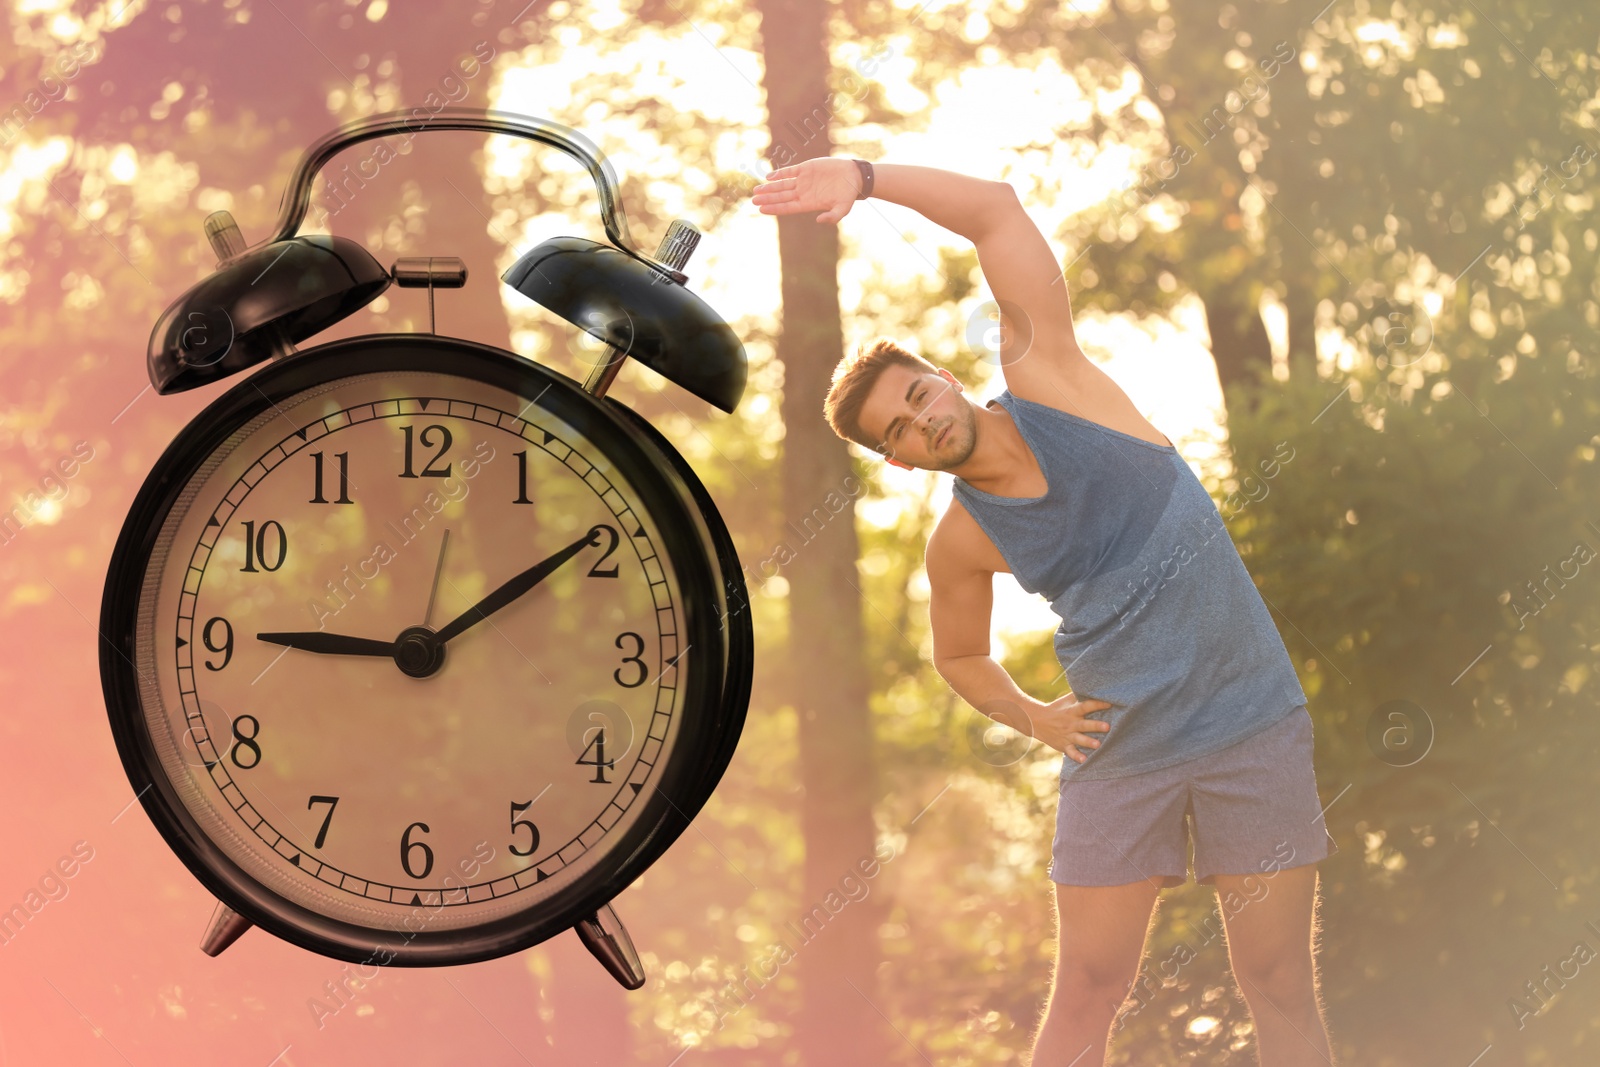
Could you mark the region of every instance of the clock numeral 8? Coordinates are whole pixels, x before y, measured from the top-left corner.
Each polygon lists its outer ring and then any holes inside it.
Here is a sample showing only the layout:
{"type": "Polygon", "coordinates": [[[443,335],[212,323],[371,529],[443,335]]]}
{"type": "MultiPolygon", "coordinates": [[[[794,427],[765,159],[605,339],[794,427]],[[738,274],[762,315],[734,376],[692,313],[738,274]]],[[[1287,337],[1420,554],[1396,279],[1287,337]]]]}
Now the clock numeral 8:
{"type": "Polygon", "coordinates": [[[447,462],[442,469],[435,469],[435,464],[442,459],[451,446],[453,438],[448,428],[438,424],[430,424],[424,428],[419,436],[421,445],[432,448],[436,430],[442,440],[437,451],[420,473],[414,473],[413,460],[413,438],[414,428],[408,425],[401,427],[404,437],[404,470],[399,477],[406,478],[429,477],[450,477],[452,465],[447,462]]]}
{"type": "Polygon", "coordinates": [[[410,841],[412,832],[419,829],[424,833],[430,832],[428,825],[419,821],[409,825],[402,837],[400,852],[402,866],[406,874],[415,879],[427,878],[433,868],[434,856],[430,847],[424,841],[410,841]],[[424,858],[421,872],[412,870],[411,857],[413,849],[420,849],[424,858]]]}
{"type": "Polygon", "coordinates": [[[251,769],[258,765],[262,755],[260,747],[256,740],[259,730],[259,721],[252,715],[242,714],[232,723],[232,733],[235,740],[230,750],[230,757],[239,769],[251,769]],[[248,763],[240,759],[241,747],[250,753],[251,757],[248,763]],[[243,728],[246,723],[249,727],[249,734],[245,733],[243,728]]]}
{"type": "Polygon", "coordinates": [[[268,520],[257,530],[254,521],[244,521],[240,524],[245,527],[245,563],[240,571],[254,573],[258,571],[255,565],[259,561],[262,571],[276,571],[281,567],[287,555],[287,538],[283,526],[276,521],[268,520]],[[276,531],[275,562],[268,563],[267,534],[269,529],[276,531]]]}

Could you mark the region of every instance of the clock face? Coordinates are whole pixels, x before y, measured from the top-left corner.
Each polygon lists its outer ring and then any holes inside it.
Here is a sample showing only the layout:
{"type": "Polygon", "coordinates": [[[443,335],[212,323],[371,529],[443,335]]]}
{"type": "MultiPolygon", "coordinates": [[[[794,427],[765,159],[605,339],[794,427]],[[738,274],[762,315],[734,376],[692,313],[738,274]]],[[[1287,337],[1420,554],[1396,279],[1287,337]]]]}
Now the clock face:
{"type": "Polygon", "coordinates": [[[279,397],[200,460],[161,521],[142,579],[132,643],[143,723],[160,770],[194,826],[249,878],[279,897],[336,921],[376,930],[439,933],[487,923],[539,905],[594,870],[639,821],[684,730],[685,694],[696,657],[719,655],[688,638],[685,574],[644,494],[602,444],[555,415],[558,406],[468,376],[408,370],[354,375],[279,397]]]}

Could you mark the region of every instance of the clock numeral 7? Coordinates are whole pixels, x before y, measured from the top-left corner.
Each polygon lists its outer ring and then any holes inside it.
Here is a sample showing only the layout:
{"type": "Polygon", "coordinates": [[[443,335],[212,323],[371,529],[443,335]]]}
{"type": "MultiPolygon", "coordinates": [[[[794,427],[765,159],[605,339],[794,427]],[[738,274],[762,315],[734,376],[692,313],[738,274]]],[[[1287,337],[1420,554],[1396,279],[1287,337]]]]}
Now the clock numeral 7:
{"type": "MultiPolygon", "coordinates": [[[[339,488],[338,498],[331,502],[337,504],[350,504],[354,502],[348,497],[348,452],[335,453],[334,457],[338,462],[339,488]]],[[[314,466],[314,495],[308,502],[318,504],[327,504],[323,489],[323,453],[320,451],[311,453],[314,466]]]]}
{"type": "Polygon", "coordinates": [[[320,803],[329,804],[328,809],[314,842],[314,847],[319,849],[323,847],[334,811],[340,798],[335,796],[313,795],[308,800],[308,810],[320,803]]]}
{"type": "Polygon", "coordinates": [[[409,425],[400,427],[404,436],[404,470],[399,477],[406,478],[429,477],[447,477],[451,475],[452,464],[446,463],[442,468],[436,469],[435,464],[442,459],[451,446],[453,438],[448,428],[438,424],[429,424],[417,436],[424,447],[432,447],[436,436],[440,441],[438,450],[419,473],[414,472],[413,449],[414,428],[409,425]]]}
{"type": "Polygon", "coordinates": [[[604,737],[605,729],[601,727],[576,761],[576,765],[588,765],[596,767],[595,776],[590,783],[599,784],[610,784],[610,780],[605,777],[606,769],[614,768],[615,759],[606,759],[604,755],[605,747],[604,737]],[[596,757],[592,760],[584,758],[592,749],[596,757]]]}
{"type": "Polygon", "coordinates": [[[512,854],[525,857],[533,854],[539,846],[540,834],[534,823],[516,818],[519,814],[527,810],[534,803],[531,801],[522,803],[510,802],[511,831],[514,836],[520,827],[526,827],[530,832],[530,840],[526,849],[519,848],[515,841],[509,846],[509,850],[512,854]]]}

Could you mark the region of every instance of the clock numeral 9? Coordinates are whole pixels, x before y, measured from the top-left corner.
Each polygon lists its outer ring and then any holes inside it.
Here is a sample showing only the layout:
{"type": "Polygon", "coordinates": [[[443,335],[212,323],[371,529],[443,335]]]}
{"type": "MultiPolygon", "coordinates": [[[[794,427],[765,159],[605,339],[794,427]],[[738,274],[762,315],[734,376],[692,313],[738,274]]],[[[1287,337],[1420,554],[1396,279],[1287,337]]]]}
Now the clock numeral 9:
{"type": "Polygon", "coordinates": [[[448,428],[438,424],[429,424],[418,436],[423,447],[432,447],[436,437],[441,441],[436,452],[419,474],[414,472],[413,449],[413,438],[414,428],[408,425],[401,427],[404,437],[404,470],[400,476],[404,478],[431,477],[450,477],[452,465],[448,462],[440,469],[435,469],[435,464],[442,459],[451,446],[453,438],[448,428]]]}
{"type": "Polygon", "coordinates": [[[204,662],[208,670],[221,671],[231,659],[233,640],[233,632],[230,624],[224,617],[214,617],[206,622],[202,632],[202,639],[205,646],[211,652],[224,654],[221,664],[214,663],[209,659],[204,662]],[[213,628],[220,623],[224,630],[224,637],[221,646],[213,642],[213,628]]]}
{"type": "Polygon", "coordinates": [[[610,541],[604,552],[591,568],[587,576],[605,578],[616,578],[619,574],[617,565],[613,565],[609,568],[602,570],[599,565],[604,563],[618,547],[619,537],[617,530],[609,525],[602,525],[598,528],[603,531],[610,541]]]}
{"type": "Polygon", "coordinates": [[[532,855],[538,849],[540,838],[540,833],[536,826],[530,821],[517,819],[517,815],[531,807],[532,801],[521,803],[511,802],[510,807],[511,831],[514,836],[520,827],[525,827],[529,829],[531,838],[526,849],[519,848],[514,840],[508,849],[512,854],[524,857],[532,855]]]}
{"type": "Polygon", "coordinates": [[[240,571],[253,573],[257,572],[256,562],[260,563],[260,569],[271,572],[281,568],[287,554],[287,538],[283,526],[276,521],[269,520],[263,523],[258,531],[253,520],[240,523],[245,529],[245,563],[240,571]],[[267,536],[269,530],[276,530],[274,562],[268,563],[267,536]]]}
{"type": "Polygon", "coordinates": [[[334,811],[340,798],[335,796],[313,795],[308,800],[308,810],[321,802],[329,805],[327,812],[314,841],[314,847],[319,849],[323,847],[334,811]]]}
{"type": "MultiPolygon", "coordinates": [[[[350,504],[354,502],[348,497],[348,452],[335,453],[335,458],[338,462],[339,486],[339,496],[333,503],[340,504],[350,504]]],[[[323,453],[319,451],[310,454],[314,464],[314,495],[308,502],[318,504],[326,504],[330,502],[324,497],[323,486],[323,453]]]]}
{"type": "Polygon", "coordinates": [[[590,781],[594,784],[611,784],[605,776],[606,769],[613,768],[615,760],[604,758],[604,727],[597,729],[595,738],[585,747],[584,751],[575,762],[578,765],[587,765],[596,767],[595,777],[590,781]],[[596,757],[592,760],[583,758],[593,749],[596,757]]]}
{"type": "Polygon", "coordinates": [[[648,674],[648,668],[640,657],[645,647],[645,641],[639,634],[629,631],[618,635],[614,643],[618,649],[624,649],[624,638],[632,638],[636,645],[633,653],[623,657],[623,664],[633,663],[638,669],[638,678],[632,682],[624,681],[621,667],[613,671],[613,677],[619,685],[625,688],[634,688],[643,684],[648,674]]]}
{"type": "Polygon", "coordinates": [[[242,714],[232,723],[232,733],[235,740],[230,750],[230,757],[239,769],[251,769],[258,765],[262,755],[260,747],[256,740],[259,730],[259,721],[252,715],[242,714]],[[244,762],[240,757],[241,748],[250,754],[249,762],[244,762]],[[249,732],[245,733],[244,728],[248,724],[249,732]]]}
{"type": "Polygon", "coordinates": [[[434,856],[430,847],[424,842],[410,840],[412,832],[419,829],[424,833],[430,832],[428,825],[422,822],[414,822],[408,826],[402,837],[400,851],[402,867],[407,875],[415,879],[427,878],[433,868],[434,856]],[[423,866],[420,872],[412,870],[411,857],[413,850],[419,850],[423,853],[423,866]]]}

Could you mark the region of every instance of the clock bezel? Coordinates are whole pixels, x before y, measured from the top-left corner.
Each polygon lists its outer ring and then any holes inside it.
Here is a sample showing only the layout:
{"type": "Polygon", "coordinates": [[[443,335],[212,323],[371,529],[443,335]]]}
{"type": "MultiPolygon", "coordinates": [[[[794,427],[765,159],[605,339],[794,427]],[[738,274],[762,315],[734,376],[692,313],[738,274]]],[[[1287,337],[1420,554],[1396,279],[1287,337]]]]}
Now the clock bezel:
{"type": "Polygon", "coordinates": [[[308,348],[256,372],[207,405],[168,445],[136,495],[112,553],[101,613],[100,666],[112,731],[129,782],[165,842],[208,891],[241,916],[285,941],[339,960],[406,966],[454,965],[494,958],[543,942],[615,898],[672,844],[705,802],[731,759],[747,707],[752,643],[748,612],[727,610],[730,590],[744,603],[742,576],[732,544],[702,484],[666,439],[615,400],[595,398],[555,371],[480,342],[431,334],[366,334],[308,348]],[[170,510],[215,450],[255,417],[300,392],[359,375],[406,371],[446,373],[504,389],[553,412],[603,451],[633,487],[661,533],[660,551],[673,561],[681,593],[681,634],[703,654],[690,657],[684,673],[678,740],[642,795],[640,816],[619,838],[594,845],[604,851],[594,867],[535,906],[487,921],[442,931],[385,931],[333,918],[282,897],[244,871],[199,827],[163,770],[145,719],[135,660],[136,627],[150,554],[170,510]]]}

